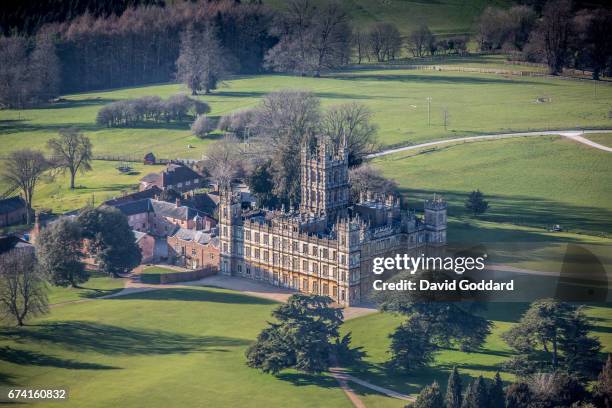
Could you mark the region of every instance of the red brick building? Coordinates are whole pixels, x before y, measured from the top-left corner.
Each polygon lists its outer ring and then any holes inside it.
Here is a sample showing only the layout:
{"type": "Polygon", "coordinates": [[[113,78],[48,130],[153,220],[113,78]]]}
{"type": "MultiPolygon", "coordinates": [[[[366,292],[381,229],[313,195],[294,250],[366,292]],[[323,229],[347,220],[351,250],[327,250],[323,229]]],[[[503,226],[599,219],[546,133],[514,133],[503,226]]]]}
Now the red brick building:
{"type": "Polygon", "coordinates": [[[175,264],[183,266],[192,269],[205,269],[210,268],[218,272],[219,264],[219,240],[215,233],[211,232],[198,231],[191,229],[180,228],[167,238],[169,258],[173,260],[175,264]]]}

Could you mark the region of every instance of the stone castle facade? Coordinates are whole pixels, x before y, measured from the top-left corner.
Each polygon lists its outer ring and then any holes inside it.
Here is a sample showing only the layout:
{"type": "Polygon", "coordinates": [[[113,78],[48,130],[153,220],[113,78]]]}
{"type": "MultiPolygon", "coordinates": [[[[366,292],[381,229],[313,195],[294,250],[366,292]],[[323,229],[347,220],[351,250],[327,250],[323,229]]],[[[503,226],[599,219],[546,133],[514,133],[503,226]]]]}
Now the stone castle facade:
{"type": "Polygon", "coordinates": [[[345,143],[337,150],[320,141],[314,149],[303,147],[301,153],[301,203],[299,209],[281,210],[243,209],[238,196],[227,188],[221,189],[219,208],[220,266],[222,274],[245,277],[304,292],[329,296],[339,304],[346,306],[357,304],[366,298],[375,277],[372,272],[372,258],[383,256],[393,256],[397,253],[422,253],[446,245],[447,205],[440,197],[424,203],[424,220],[412,211],[401,209],[399,198],[393,195],[384,196],[365,191],[361,193],[357,203],[351,204],[350,188],[348,176],[348,150],[345,143]]]}

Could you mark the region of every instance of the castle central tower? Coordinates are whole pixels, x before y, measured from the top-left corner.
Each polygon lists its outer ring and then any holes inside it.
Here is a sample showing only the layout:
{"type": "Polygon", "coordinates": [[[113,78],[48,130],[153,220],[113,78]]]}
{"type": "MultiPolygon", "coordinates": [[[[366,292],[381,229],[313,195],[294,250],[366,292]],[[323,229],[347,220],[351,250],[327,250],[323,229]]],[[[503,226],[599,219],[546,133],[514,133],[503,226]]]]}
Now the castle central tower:
{"type": "Polygon", "coordinates": [[[337,151],[319,137],[316,148],[303,147],[301,153],[301,201],[300,212],[327,216],[333,220],[340,212],[345,210],[349,204],[348,159],[348,151],[345,139],[337,151]]]}

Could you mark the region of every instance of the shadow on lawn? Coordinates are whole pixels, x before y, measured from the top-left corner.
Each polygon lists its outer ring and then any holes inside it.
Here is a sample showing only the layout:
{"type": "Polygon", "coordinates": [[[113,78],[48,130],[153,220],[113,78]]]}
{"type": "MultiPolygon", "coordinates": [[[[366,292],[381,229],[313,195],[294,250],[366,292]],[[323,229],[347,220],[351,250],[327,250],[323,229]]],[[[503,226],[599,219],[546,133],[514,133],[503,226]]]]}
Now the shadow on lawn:
{"type": "Polygon", "coordinates": [[[522,77],[519,79],[496,78],[489,74],[492,77],[485,77],[458,75],[440,74],[436,71],[419,71],[418,73],[394,74],[363,74],[359,72],[352,74],[329,74],[324,77],[342,80],[359,81],[386,81],[424,83],[441,84],[445,83],[450,84],[464,84],[468,85],[487,84],[533,84],[555,86],[556,84],[540,81],[526,80],[522,77]],[[431,75],[433,72],[440,75],[431,75]]]}
{"type": "Polygon", "coordinates": [[[40,124],[30,123],[29,120],[23,119],[20,120],[16,119],[8,119],[6,120],[0,120],[0,136],[15,133],[22,132],[49,131],[56,132],[63,128],[75,127],[83,131],[95,131],[103,129],[94,123],[74,123],[40,124]]]}
{"type": "Polygon", "coordinates": [[[81,362],[73,360],[60,358],[44,354],[26,350],[14,349],[8,346],[0,347],[0,360],[11,363],[21,365],[47,366],[60,368],[73,369],[94,369],[98,370],[103,369],[118,369],[120,368],[101,364],[81,362]]]}
{"type": "Polygon", "coordinates": [[[280,373],[276,375],[278,379],[289,382],[296,386],[314,386],[326,388],[338,388],[339,386],[338,382],[334,378],[330,376],[320,374],[320,375],[309,374],[303,373],[280,373]]]}
{"type": "MultiPolygon", "coordinates": [[[[546,228],[558,223],[568,231],[587,231],[591,233],[610,233],[612,229],[612,210],[598,207],[576,206],[538,197],[522,196],[518,195],[514,196],[486,194],[486,198],[489,202],[489,208],[486,213],[473,219],[477,220],[518,225],[525,225],[542,228],[542,233],[547,233],[546,228]]],[[[443,190],[439,191],[401,188],[400,193],[408,198],[411,207],[417,206],[422,209],[422,199],[433,197],[434,193],[441,195],[446,199],[449,205],[448,214],[454,217],[461,216],[470,216],[464,206],[470,191],[443,190]]],[[[560,241],[566,243],[572,242],[571,238],[563,237],[557,240],[549,235],[544,239],[539,232],[511,231],[487,231],[491,229],[482,229],[487,233],[485,237],[489,242],[502,242],[508,233],[513,238],[520,232],[520,241],[560,241]]]]}
{"type": "Polygon", "coordinates": [[[68,350],[83,352],[93,351],[105,354],[118,354],[127,355],[140,354],[144,355],[167,354],[181,354],[195,352],[225,352],[224,347],[244,346],[251,343],[245,340],[220,336],[197,336],[163,331],[120,327],[85,321],[59,321],[29,326],[21,328],[4,328],[0,330],[0,338],[21,343],[30,342],[61,347],[68,350]]]}
{"type": "Polygon", "coordinates": [[[114,300],[132,300],[136,299],[149,300],[182,301],[193,301],[238,304],[269,305],[276,305],[278,302],[262,298],[245,295],[238,293],[220,292],[209,290],[204,290],[181,288],[175,289],[167,289],[144,292],[134,293],[123,296],[112,298],[114,300]]]}

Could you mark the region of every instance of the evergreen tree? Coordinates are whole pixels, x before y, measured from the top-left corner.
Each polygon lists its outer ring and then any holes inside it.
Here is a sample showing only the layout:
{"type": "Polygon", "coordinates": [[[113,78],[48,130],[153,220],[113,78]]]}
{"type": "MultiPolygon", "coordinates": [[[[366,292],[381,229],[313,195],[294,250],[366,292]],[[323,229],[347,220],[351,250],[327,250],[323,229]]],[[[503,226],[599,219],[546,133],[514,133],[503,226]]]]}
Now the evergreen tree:
{"type": "Polygon", "coordinates": [[[599,341],[595,338],[588,335],[589,322],[588,318],[581,309],[571,304],[550,299],[543,299],[532,303],[517,325],[501,336],[517,353],[506,365],[518,374],[524,375],[533,373],[544,368],[549,371],[564,369],[583,378],[591,377],[597,365],[597,357],[600,347],[599,341]]]}
{"type": "Polygon", "coordinates": [[[487,387],[483,377],[479,376],[476,380],[474,380],[468,388],[465,396],[462,403],[462,408],[483,408],[487,407],[488,402],[487,395],[487,387]]]}
{"type": "MultiPolygon", "coordinates": [[[[339,338],[338,328],[342,322],[342,310],[331,306],[332,301],[329,297],[313,295],[295,294],[290,297],[286,303],[278,307],[272,314],[278,321],[271,324],[259,334],[256,342],[246,351],[247,365],[254,368],[258,368],[265,372],[277,373],[283,369],[291,367],[309,373],[319,373],[328,369],[331,360],[335,355],[335,339],[339,338]]],[[[355,353],[345,353],[344,356],[355,355],[355,353]]],[[[345,336],[344,345],[348,347],[346,343],[348,340],[345,336]]]]}
{"type": "Polygon", "coordinates": [[[598,406],[608,408],[612,408],[612,356],[608,353],[608,358],[599,375],[596,383],[593,388],[594,399],[598,406]]]}
{"type": "Polygon", "coordinates": [[[489,206],[488,201],[484,200],[484,195],[480,190],[476,190],[471,192],[465,203],[465,208],[472,212],[474,216],[483,213],[487,210],[489,206]]]}
{"type": "Polygon", "coordinates": [[[505,408],[505,396],[504,391],[503,382],[498,371],[494,378],[494,382],[490,386],[488,392],[489,408],[505,408]]]}
{"type": "Polygon", "coordinates": [[[134,235],[125,215],[115,208],[109,207],[101,207],[99,208],[89,208],[80,213],[78,217],[83,233],[83,237],[89,240],[88,249],[96,259],[100,270],[113,276],[118,277],[129,272],[141,262],[142,256],[140,249],[136,243],[134,235]]]}
{"type": "Polygon", "coordinates": [[[510,385],[507,390],[506,395],[506,408],[521,408],[530,407],[533,400],[534,399],[533,394],[528,385],[524,383],[516,383],[510,385]]]}
{"type": "Polygon", "coordinates": [[[409,371],[426,366],[433,362],[436,346],[430,342],[430,337],[425,328],[418,319],[413,317],[409,319],[397,328],[393,333],[388,336],[391,338],[391,352],[392,354],[390,362],[391,367],[400,370],[409,371]]]}
{"type": "Polygon", "coordinates": [[[435,380],[432,385],[424,387],[420,392],[413,406],[415,408],[439,408],[444,406],[444,399],[439,386],[435,380]]]}
{"type": "Polygon", "coordinates": [[[447,387],[445,399],[446,408],[460,408],[462,401],[462,382],[457,367],[455,366],[452,371],[449,377],[447,387]]]}
{"type": "Polygon", "coordinates": [[[61,218],[42,230],[36,241],[36,250],[41,270],[47,273],[54,285],[65,287],[67,286],[78,287],[78,284],[86,282],[89,278],[89,274],[85,269],[82,259],[83,255],[81,251],[82,238],[81,229],[77,222],[69,218],[61,218]]]}

